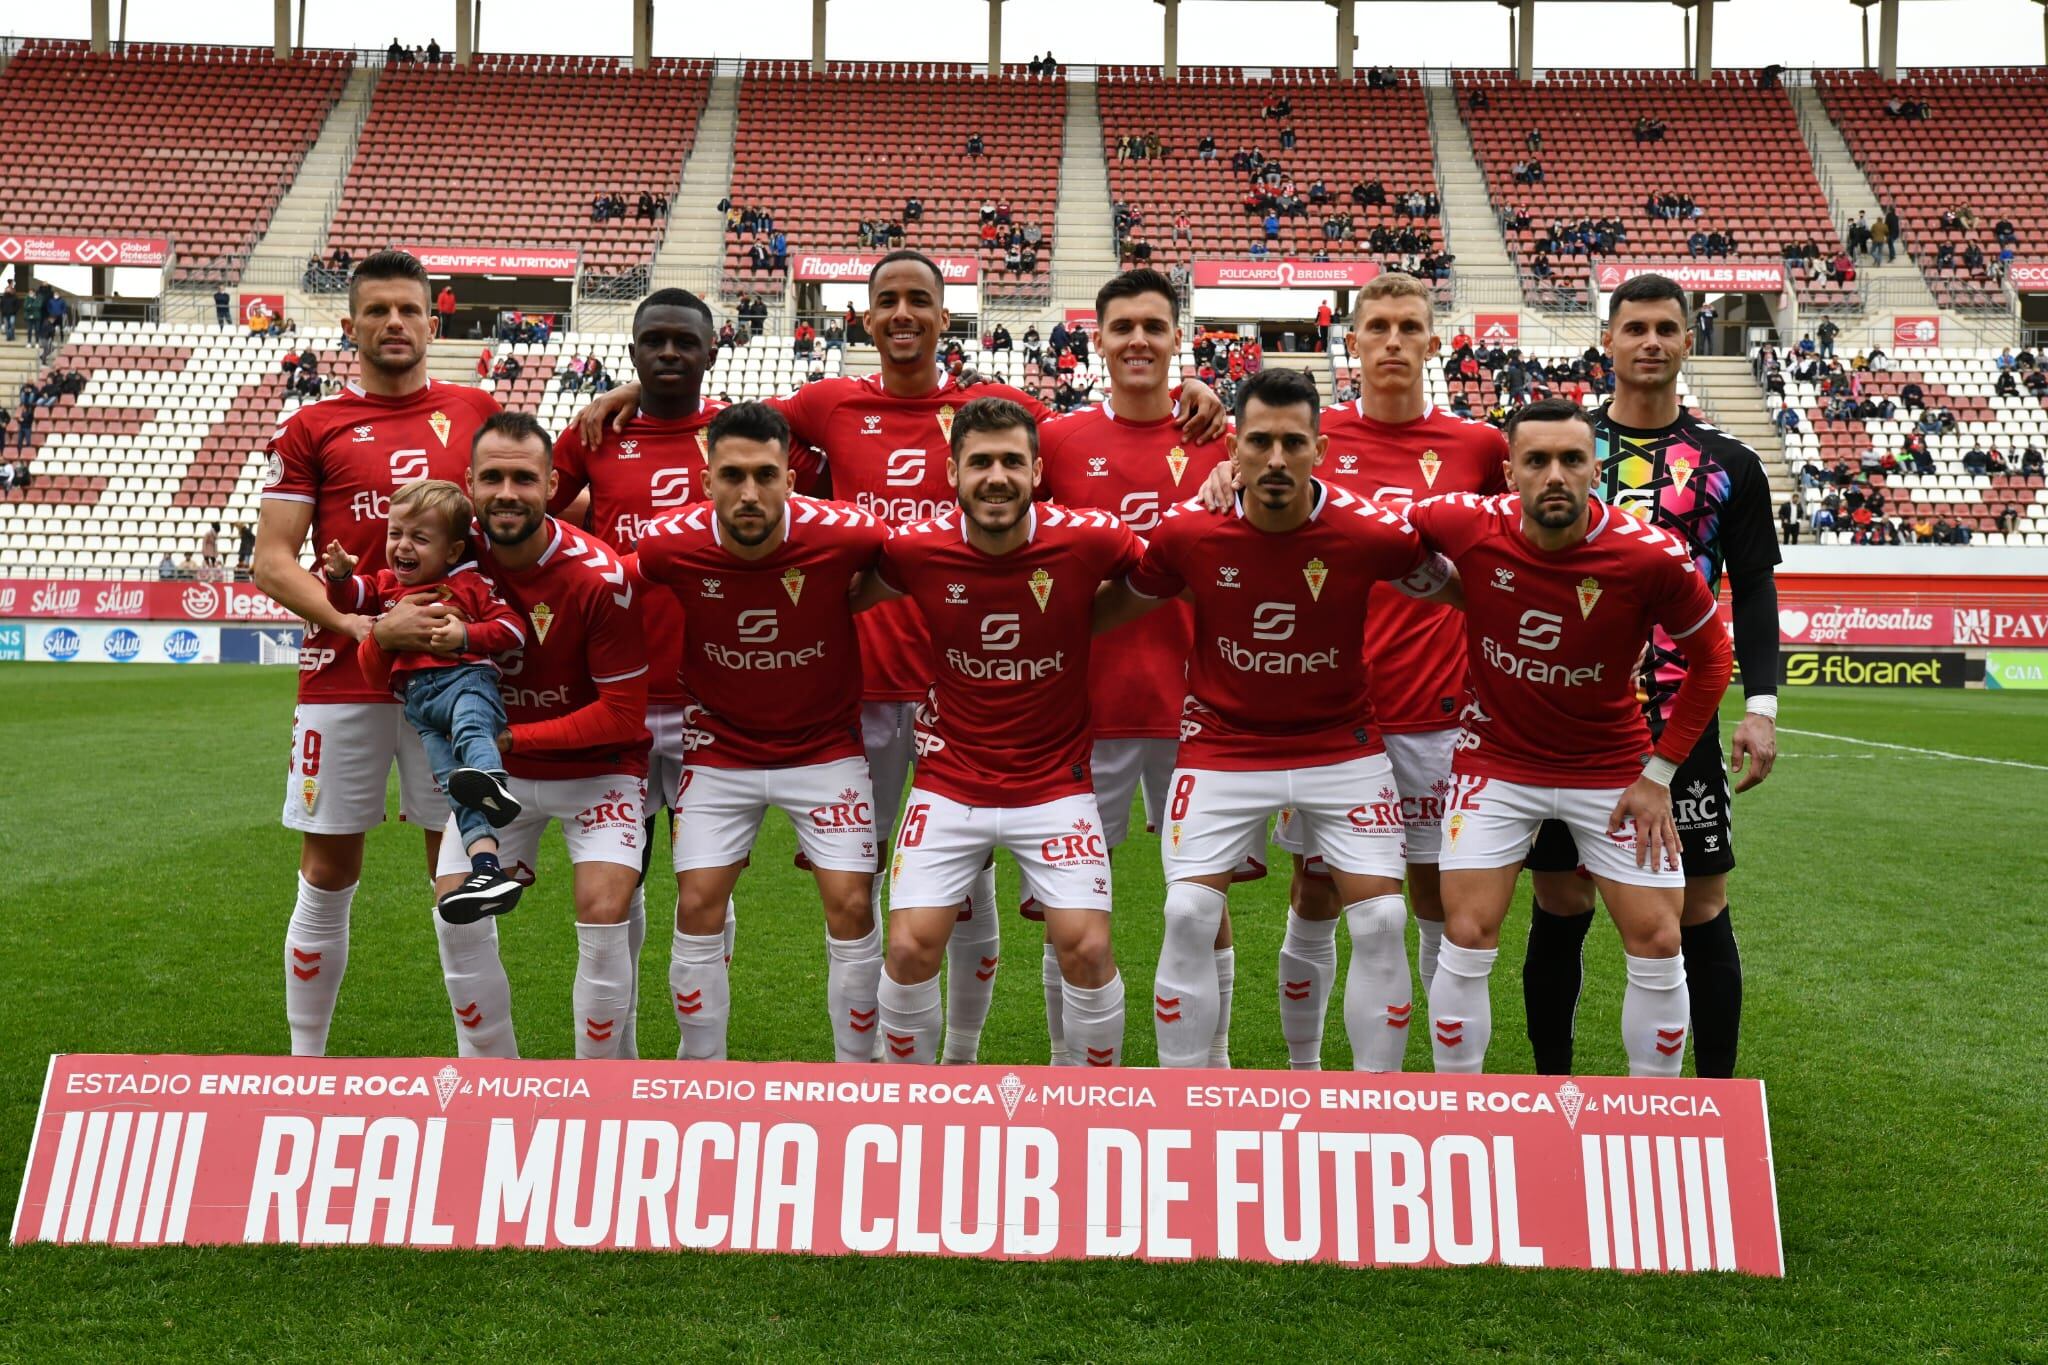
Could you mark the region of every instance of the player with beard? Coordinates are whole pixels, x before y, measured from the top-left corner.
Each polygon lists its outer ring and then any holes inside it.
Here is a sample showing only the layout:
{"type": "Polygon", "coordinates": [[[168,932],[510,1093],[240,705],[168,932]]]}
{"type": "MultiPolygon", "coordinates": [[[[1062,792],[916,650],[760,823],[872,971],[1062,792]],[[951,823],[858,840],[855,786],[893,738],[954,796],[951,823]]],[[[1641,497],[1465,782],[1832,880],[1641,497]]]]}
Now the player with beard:
{"type": "MultiPolygon", "coordinates": [[[[358,347],[362,377],[329,399],[301,407],[285,419],[269,441],[251,575],[263,593],[307,622],[282,823],[303,835],[296,897],[283,948],[286,1013],[293,1055],[323,1055],[348,956],[350,909],[360,878],[366,832],[385,818],[387,779],[395,762],[399,768],[401,818],[423,827],[431,873],[448,810],[419,741],[389,690],[367,682],[355,652],[373,622],[330,605],[322,581],[300,565],[299,554],[310,531],[317,546],[338,542],[366,575],[383,568],[390,494],[422,477],[462,482],[471,438],[498,406],[488,393],[432,380],[427,376],[427,343],[435,328],[427,272],[412,255],[386,250],[363,259],[351,278],[343,332],[358,347]]],[[[400,649],[425,650],[451,608],[437,604],[395,608],[380,636],[400,649]]]]}
{"type": "MultiPolygon", "coordinates": [[[[627,918],[641,875],[648,739],[644,729],[647,666],[633,576],[608,545],[546,514],[555,486],[549,435],[529,414],[505,411],[490,418],[476,433],[467,483],[484,541],[477,561],[526,625],[527,645],[503,659],[501,690],[510,726],[497,740],[521,814],[499,831],[500,856],[507,865],[537,866],[539,840],[550,822],[559,822],[572,867],[578,955],[573,991],[577,1058],[618,1058],[636,990],[627,918]]],[[[495,918],[458,926],[436,917],[436,933],[461,1056],[517,1056],[509,985],[500,956],[495,918]]],[[[467,871],[458,838],[444,840],[436,891],[443,894],[461,884],[467,871]]]]}
{"type": "MultiPolygon", "coordinates": [[[[923,253],[903,249],[884,255],[870,273],[865,327],[877,344],[879,375],[822,380],[771,402],[789,422],[795,439],[822,454],[826,473],[817,491],[859,507],[892,526],[909,525],[940,515],[956,503],[948,481],[950,430],[958,412],[970,398],[999,397],[1022,405],[1041,423],[1054,415],[1039,399],[1003,384],[979,384],[967,390],[940,372],[936,360],[939,343],[951,324],[940,267],[923,253]]],[[[874,784],[877,829],[892,829],[915,750],[914,710],[936,675],[924,621],[911,602],[888,602],[859,618],[866,691],[862,711],[864,745],[874,784]]],[[[1000,954],[1000,926],[996,915],[993,865],[976,875],[948,949],[947,1061],[972,1062],[987,1013],[1000,954]]],[[[1193,382],[1182,390],[1183,424],[1192,434],[1215,436],[1226,420],[1213,393],[1193,382]]],[[[586,441],[596,443],[602,423],[631,410],[638,402],[638,385],[628,384],[593,403],[576,419],[586,441]]]]}
{"type": "MultiPolygon", "coordinates": [[[[1673,788],[1686,877],[1682,935],[1692,1014],[1695,1069],[1703,1078],[1734,1075],[1742,997],[1741,961],[1729,911],[1728,876],[1734,865],[1729,772],[1741,773],[1732,793],[1748,791],[1769,776],[1775,760],[1779,633],[1774,568],[1780,559],[1767,476],[1754,450],[1680,407],[1677,382],[1693,341],[1684,289],[1665,276],[1645,275],[1624,283],[1613,295],[1603,344],[1614,357],[1615,395],[1596,417],[1601,474],[1597,488],[1604,500],[1674,535],[1688,548],[1710,592],[1727,577],[1746,708],[1722,765],[1718,722],[1710,723],[1682,763],[1673,788]]],[[[1560,823],[1546,823],[1529,856],[1536,902],[1523,977],[1528,1029],[1539,1073],[1570,1072],[1576,1009],[1583,978],[1582,947],[1594,908],[1591,883],[1573,873],[1583,854],[1560,823]]],[[[1654,734],[1666,724],[1692,652],[1656,634],[1650,638],[1642,680],[1646,715],[1654,734]]]]}
{"type": "Polygon", "coordinates": [[[1111,513],[1033,501],[1042,473],[1035,416],[1019,404],[987,396],[965,404],[953,421],[947,470],[958,504],[937,518],[897,530],[884,547],[872,595],[904,595],[921,607],[939,661],[929,707],[919,709],[919,762],[892,855],[887,959],[879,996],[886,1062],[937,1062],[941,1014],[938,972],[964,890],[1000,846],[1016,857],[1026,895],[1038,901],[1062,977],[1062,1012],[1072,1065],[1113,1066],[1120,1061],[1124,1018],[1123,987],[1110,947],[1110,865],[1090,777],[1089,666],[1091,625],[1097,589],[1137,566],[1144,543],[1111,513]]]}
{"type": "MultiPolygon", "coordinates": [[[[1054,420],[1039,429],[1045,496],[1064,507],[1098,507],[1116,513],[1135,534],[1148,535],[1168,508],[1191,497],[1209,470],[1227,463],[1227,449],[1221,441],[1196,441],[1181,429],[1168,369],[1181,346],[1178,296],[1166,275],[1143,267],[1115,276],[1096,296],[1097,344],[1110,373],[1112,400],[1054,420]]],[[[1192,635],[1192,613],[1186,604],[1177,602],[1096,642],[1091,662],[1092,768],[1104,839],[1113,852],[1128,834],[1133,798],[1142,783],[1148,824],[1158,829],[1174,764],[1192,635]]],[[[1228,1067],[1228,1036],[1236,958],[1226,912],[1215,945],[1220,1010],[1210,1064],[1228,1067]]],[[[1046,942],[1042,971],[1052,1060],[1056,1066],[1067,1060],[1061,1008],[1065,984],[1054,945],[1046,942]]]]}
{"type": "Polygon", "coordinates": [[[1371,585],[1393,580],[1413,594],[1456,600],[1448,567],[1431,560],[1401,514],[1314,478],[1329,443],[1317,432],[1319,397],[1312,383],[1296,372],[1267,369],[1241,387],[1231,451],[1244,491],[1227,512],[1178,505],[1160,522],[1139,568],[1104,594],[1098,616],[1106,628],[1187,592],[1194,602],[1195,644],[1162,851],[1167,879],[1166,926],[1153,1000],[1160,1065],[1190,1068],[1208,1063],[1218,1007],[1212,948],[1234,866],[1275,809],[1291,807],[1331,871],[1360,944],[1350,985],[1380,1017],[1405,1016],[1413,993],[1402,936],[1403,815],[1368,693],[1364,653],[1371,585]]]}
{"type": "Polygon", "coordinates": [[[1479,1073],[1493,1028],[1489,978],[1513,890],[1537,827],[1547,818],[1565,823],[1620,932],[1628,967],[1621,1026],[1631,1076],[1677,1077],[1687,1032],[1687,990],[1679,928],[1683,889],[1669,784],[1711,722],[1731,672],[1731,654],[1711,592],[1684,544],[1590,495],[1600,471],[1592,419],[1570,399],[1545,399],[1518,410],[1507,424],[1515,496],[1442,495],[1413,505],[1408,516],[1426,543],[1456,564],[1464,586],[1470,691],[1453,762],[1455,777],[1441,862],[1447,933],[1428,996],[1437,1071],[1479,1073]],[[1654,742],[1635,696],[1634,662],[1653,628],[1692,660],[1654,742]]]}
{"type": "Polygon", "coordinates": [[[637,566],[657,595],[680,598],[684,641],[679,653],[687,762],[668,798],[676,814],[673,849],[679,904],[669,980],[680,1031],[679,1058],[724,1060],[732,1004],[722,923],[769,805],[787,813],[818,886],[827,928],[827,1002],[838,1061],[869,1061],[873,1053],[882,944],[870,897],[878,845],[870,779],[860,740],[861,665],[848,592],[872,568],[888,532],[874,517],[848,505],[794,496],[790,493],[789,429],[778,413],[762,403],[741,403],[722,409],[706,429],[708,500],[644,525],[637,566]]]}

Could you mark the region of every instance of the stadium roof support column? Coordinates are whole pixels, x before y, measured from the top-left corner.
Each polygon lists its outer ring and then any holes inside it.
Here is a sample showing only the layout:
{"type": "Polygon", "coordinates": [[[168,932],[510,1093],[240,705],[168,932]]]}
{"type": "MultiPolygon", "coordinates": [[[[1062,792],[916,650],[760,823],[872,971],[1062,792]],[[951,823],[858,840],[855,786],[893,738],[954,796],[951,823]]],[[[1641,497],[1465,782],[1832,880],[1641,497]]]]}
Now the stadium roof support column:
{"type": "Polygon", "coordinates": [[[987,75],[993,78],[1002,74],[1001,46],[1002,10],[1003,0],[988,0],[988,26],[989,46],[987,75]]]}
{"type": "Polygon", "coordinates": [[[1336,11],[1336,65],[1340,78],[1348,80],[1355,76],[1355,0],[1330,0],[1336,11]]]}
{"type": "Polygon", "coordinates": [[[632,45],[632,65],[634,70],[647,70],[651,63],[651,47],[654,0],[632,0],[633,16],[632,45]]]}
{"type": "MultiPolygon", "coordinates": [[[[291,0],[274,0],[274,56],[280,60],[289,59],[292,48],[292,29],[291,0]]],[[[96,15],[103,7],[103,0],[95,0],[96,15]]]]}
{"type": "Polygon", "coordinates": [[[827,68],[827,0],[812,0],[812,52],[810,68],[813,74],[823,75],[827,68]]]}
{"type": "Polygon", "coordinates": [[[1534,62],[1534,37],[1536,0],[1519,0],[1516,15],[1516,68],[1518,79],[1528,81],[1533,80],[1534,62]]]}
{"type": "Polygon", "coordinates": [[[1899,0],[1883,0],[1880,9],[1879,70],[1882,79],[1889,81],[1896,80],[1898,65],[1899,0]]]}
{"type": "Polygon", "coordinates": [[[473,6],[476,0],[455,0],[456,30],[456,48],[455,61],[457,65],[467,67],[473,64],[474,50],[474,23],[473,6]]]}
{"type": "Polygon", "coordinates": [[[1169,79],[1178,78],[1178,20],[1180,0],[1159,0],[1163,9],[1163,73],[1169,79]]]}
{"type": "Polygon", "coordinates": [[[90,50],[97,54],[107,54],[110,49],[111,17],[111,0],[91,0],[90,13],[90,50]]]}
{"type": "Polygon", "coordinates": [[[1716,0],[1697,0],[1694,10],[1696,20],[1694,37],[1693,72],[1695,79],[1703,82],[1711,80],[1713,69],[1712,56],[1714,15],[1716,0]]]}

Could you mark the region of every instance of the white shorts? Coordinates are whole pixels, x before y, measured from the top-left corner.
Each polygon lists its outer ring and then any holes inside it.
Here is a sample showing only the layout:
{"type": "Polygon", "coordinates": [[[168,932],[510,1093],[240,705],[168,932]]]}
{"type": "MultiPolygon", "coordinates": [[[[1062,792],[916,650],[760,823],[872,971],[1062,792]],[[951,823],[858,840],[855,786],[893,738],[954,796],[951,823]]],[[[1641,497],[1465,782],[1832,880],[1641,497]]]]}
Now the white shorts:
{"type": "Polygon", "coordinates": [[[1328,765],[1271,771],[1176,770],[1173,776],[1161,847],[1165,876],[1171,881],[1228,872],[1251,850],[1263,844],[1266,818],[1277,810],[1290,811],[1281,828],[1297,827],[1302,845],[1316,849],[1330,866],[1351,874],[1400,878],[1404,871],[1404,841],[1400,802],[1389,760],[1382,753],[1328,765]]]}
{"type": "MultiPolygon", "coordinates": [[[[1410,864],[1434,864],[1438,861],[1442,840],[1442,815],[1450,781],[1450,765],[1458,729],[1384,735],[1384,742],[1402,804],[1407,846],[1406,861],[1410,864]]],[[[1289,854],[1303,855],[1302,823],[1283,809],[1276,827],[1274,838],[1289,854]]],[[[1326,875],[1320,856],[1309,854],[1305,859],[1305,870],[1326,875]]]]}
{"type": "Polygon", "coordinates": [[[893,908],[956,906],[967,897],[972,883],[995,848],[1007,849],[1019,864],[1023,894],[1045,908],[1111,910],[1110,862],[1093,794],[1072,795],[1029,807],[973,807],[912,787],[891,859],[889,905],[893,908]]]}
{"type": "MultiPolygon", "coordinates": [[[[550,820],[559,821],[572,865],[587,862],[613,862],[639,871],[643,866],[647,786],[641,777],[618,774],[542,781],[511,776],[506,784],[523,809],[512,823],[495,831],[501,866],[515,879],[531,885],[538,865],[538,844],[550,820]]],[[[466,874],[471,866],[453,817],[449,815],[435,877],[466,874]]]]}
{"type": "Polygon", "coordinates": [[[686,709],[679,706],[648,706],[644,725],[652,740],[648,758],[647,789],[651,797],[673,810],[686,756],[683,719],[686,709]]]}
{"type": "Polygon", "coordinates": [[[282,822],[285,827],[307,833],[331,835],[362,834],[382,822],[386,815],[388,778],[395,761],[399,771],[401,820],[436,830],[452,816],[444,791],[437,785],[420,739],[398,703],[302,703],[296,707],[282,822]]]}
{"type": "Polygon", "coordinates": [[[1094,740],[1091,761],[1094,787],[1105,840],[1112,850],[1121,845],[1129,835],[1131,803],[1142,782],[1148,828],[1159,828],[1179,742],[1173,738],[1118,737],[1094,740]]]}
{"type": "Polygon", "coordinates": [[[1526,786],[1493,778],[1457,776],[1446,809],[1444,846],[1440,858],[1441,870],[1490,869],[1522,864],[1542,820],[1558,819],[1571,828],[1582,864],[1590,874],[1628,885],[1683,888],[1685,877],[1674,850],[1665,869],[1637,866],[1635,830],[1632,821],[1618,836],[1607,833],[1608,819],[1624,788],[1587,789],[1526,786]]]}
{"type": "Polygon", "coordinates": [[[862,741],[868,764],[874,798],[875,828],[893,831],[916,750],[915,702],[863,702],[860,711],[862,741]]]}
{"type": "Polygon", "coordinates": [[[768,806],[779,808],[791,819],[800,849],[813,867],[872,874],[879,854],[867,760],[856,757],[812,765],[775,769],[735,769],[693,765],[683,770],[673,845],[673,864],[676,871],[736,865],[749,856],[768,806]]]}

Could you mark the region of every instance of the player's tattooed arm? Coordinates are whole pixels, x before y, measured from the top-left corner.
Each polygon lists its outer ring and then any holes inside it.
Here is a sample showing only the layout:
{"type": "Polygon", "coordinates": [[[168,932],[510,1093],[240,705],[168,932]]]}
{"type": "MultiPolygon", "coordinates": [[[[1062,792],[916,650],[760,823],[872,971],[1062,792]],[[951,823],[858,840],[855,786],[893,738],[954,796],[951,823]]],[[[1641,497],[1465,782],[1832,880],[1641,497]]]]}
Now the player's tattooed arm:
{"type": "Polygon", "coordinates": [[[330,602],[325,583],[300,565],[299,552],[311,528],[313,508],[310,503],[272,499],[264,501],[259,514],[256,543],[252,558],[252,578],[259,589],[276,602],[316,627],[360,640],[370,631],[371,621],[366,617],[345,612],[330,602]]]}
{"type": "Polygon", "coordinates": [[[1091,627],[1092,633],[1098,635],[1131,622],[1161,606],[1170,599],[1149,597],[1135,591],[1122,579],[1104,582],[1099,588],[1094,603],[1091,627]]]}

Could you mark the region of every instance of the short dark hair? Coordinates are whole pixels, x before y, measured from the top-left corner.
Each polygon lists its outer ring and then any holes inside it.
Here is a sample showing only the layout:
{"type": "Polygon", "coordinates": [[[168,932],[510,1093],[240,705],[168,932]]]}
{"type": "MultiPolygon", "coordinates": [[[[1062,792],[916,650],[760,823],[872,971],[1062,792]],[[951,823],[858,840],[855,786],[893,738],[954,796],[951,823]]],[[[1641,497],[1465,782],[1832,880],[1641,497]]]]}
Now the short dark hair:
{"type": "Polygon", "coordinates": [[[1686,291],[1677,281],[1666,275],[1650,273],[1636,276],[1626,281],[1613,292],[1609,306],[1609,318],[1624,304],[1633,303],[1676,302],[1683,312],[1689,305],[1689,298],[1686,291]]]}
{"type": "Polygon", "coordinates": [[[1558,422],[1577,421],[1582,423],[1597,437],[1597,430],[1591,414],[1577,402],[1565,397],[1550,397],[1531,402],[1513,411],[1508,417],[1504,426],[1505,435],[1511,444],[1515,433],[1522,424],[1529,422],[1558,422]]]}
{"type": "Polygon", "coordinates": [[[1321,409],[1321,396],[1316,384],[1300,371],[1281,368],[1264,369],[1238,384],[1235,396],[1234,415],[1239,421],[1243,421],[1249,405],[1254,399],[1267,407],[1307,406],[1313,425],[1318,421],[1321,409]]]}
{"type": "Polygon", "coordinates": [[[1100,288],[1095,301],[1096,323],[1099,328],[1106,317],[1109,304],[1115,300],[1150,293],[1160,294],[1169,300],[1174,324],[1180,323],[1180,298],[1169,277],[1160,271],[1145,267],[1138,267],[1121,273],[1113,277],[1100,288]]]}
{"type": "Polygon", "coordinates": [[[714,416],[705,433],[707,455],[715,451],[719,443],[728,437],[777,445],[787,456],[793,435],[787,421],[779,411],[763,402],[747,401],[726,406],[714,416]]]}
{"type": "Polygon", "coordinates": [[[957,459],[968,436],[981,432],[992,432],[1020,428],[1026,432],[1031,453],[1035,458],[1039,450],[1036,420],[1029,410],[1012,400],[992,396],[975,399],[965,404],[954,417],[949,439],[951,453],[957,459]]]}
{"type": "Polygon", "coordinates": [[[710,306],[698,296],[688,290],[670,287],[654,291],[640,301],[633,316],[633,329],[636,333],[641,316],[650,308],[663,307],[674,307],[697,312],[704,318],[707,329],[715,332],[717,324],[710,306]]]}
{"type": "Polygon", "coordinates": [[[371,253],[355,266],[349,282],[349,307],[352,314],[356,305],[357,285],[366,281],[409,279],[416,281],[428,300],[432,299],[431,283],[427,270],[418,258],[407,252],[389,249],[371,253]]]}
{"type": "Polygon", "coordinates": [[[488,435],[497,435],[519,442],[538,440],[550,464],[552,459],[553,438],[543,425],[529,412],[507,409],[494,413],[480,425],[472,440],[472,462],[483,438],[488,435]]]}
{"type": "Polygon", "coordinates": [[[868,279],[868,288],[872,291],[875,279],[886,266],[902,261],[912,261],[922,264],[932,275],[942,297],[945,283],[943,272],[934,260],[922,252],[914,249],[905,248],[891,251],[880,258],[870,272],[868,279]]]}

